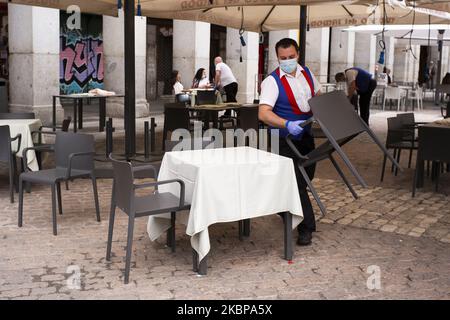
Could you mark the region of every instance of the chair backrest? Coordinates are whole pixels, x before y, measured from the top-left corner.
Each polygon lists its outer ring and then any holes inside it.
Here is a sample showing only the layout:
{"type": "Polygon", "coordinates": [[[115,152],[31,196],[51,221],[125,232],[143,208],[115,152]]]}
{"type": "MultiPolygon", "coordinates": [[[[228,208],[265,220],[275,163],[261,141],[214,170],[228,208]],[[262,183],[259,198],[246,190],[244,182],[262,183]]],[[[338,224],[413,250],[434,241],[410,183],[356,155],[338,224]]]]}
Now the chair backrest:
{"type": "Polygon", "coordinates": [[[185,107],[180,107],[179,103],[174,104],[166,104],[164,110],[164,130],[168,131],[172,131],[181,128],[188,130],[190,125],[190,119],[189,110],[185,107]]]}
{"type": "MultiPolygon", "coordinates": [[[[90,135],[68,132],[61,132],[56,132],[55,147],[55,162],[57,168],[67,168],[69,161],[69,155],[73,153],[90,152],[95,152],[94,136],[90,135]]],[[[72,169],[85,170],[90,171],[94,169],[94,162],[93,155],[89,156],[83,156],[75,157],[72,162],[72,169]]]]}
{"type": "Polygon", "coordinates": [[[134,200],[134,178],[132,170],[132,165],[128,162],[115,160],[110,155],[110,159],[112,162],[113,167],[114,183],[114,196],[115,202],[118,207],[125,212],[130,213],[132,204],[134,200]]]}
{"type": "Polygon", "coordinates": [[[248,107],[243,107],[239,108],[238,115],[238,127],[244,130],[245,131],[251,129],[258,131],[259,127],[258,111],[258,107],[256,106],[250,106],[248,107]]]}
{"type": "Polygon", "coordinates": [[[69,118],[64,119],[62,123],[62,129],[60,129],[64,132],[68,132],[71,121],[71,117],[67,117],[69,118]]]}
{"type": "Polygon", "coordinates": [[[214,90],[198,90],[196,94],[196,100],[195,100],[197,105],[210,104],[216,104],[217,99],[216,94],[214,90]]]}
{"type": "Polygon", "coordinates": [[[414,125],[415,123],[415,117],[414,113],[399,113],[398,115],[397,113],[397,118],[401,119],[403,125],[407,126],[409,127],[414,125]]]}
{"type": "Polygon", "coordinates": [[[11,158],[11,142],[10,129],[8,125],[3,125],[5,126],[0,126],[0,161],[5,162],[9,162],[11,158]]]}
{"type": "Polygon", "coordinates": [[[385,99],[400,99],[401,97],[401,89],[397,87],[389,87],[389,86],[385,88],[385,99]]]}
{"type": "Polygon", "coordinates": [[[388,127],[387,135],[386,140],[386,147],[389,147],[394,144],[403,142],[402,141],[405,136],[405,132],[403,131],[404,125],[404,124],[401,118],[397,117],[392,117],[387,119],[388,127]]]}
{"type": "Polygon", "coordinates": [[[450,163],[450,127],[445,126],[433,125],[424,125],[419,127],[419,142],[418,157],[423,160],[440,161],[446,163],[450,163]]]}
{"type": "Polygon", "coordinates": [[[0,119],[35,119],[35,114],[33,113],[0,113],[0,119]]]}
{"type": "Polygon", "coordinates": [[[327,130],[331,135],[337,141],[351,137],[360,133],[366,131],[363,121],[354,110],[354,106],[350,102],[344,92],[340,91],[335,91],[317,96],[309,100],[309,104],[313,113],[314,117],[319,123],[323,131],[327,130]]]}

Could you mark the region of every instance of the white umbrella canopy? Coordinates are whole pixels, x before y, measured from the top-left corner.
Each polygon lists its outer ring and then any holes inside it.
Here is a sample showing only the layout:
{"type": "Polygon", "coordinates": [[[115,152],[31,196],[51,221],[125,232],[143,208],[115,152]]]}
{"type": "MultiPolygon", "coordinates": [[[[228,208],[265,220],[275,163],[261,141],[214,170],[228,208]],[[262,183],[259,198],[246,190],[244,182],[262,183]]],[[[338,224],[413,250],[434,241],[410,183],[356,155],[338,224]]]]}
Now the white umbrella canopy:
{"type": "MultiPolygon", "coordinates": [[[[311,28],[332,27],[372,24],[382,24],[384,20],[384,7],[386,11],[386,24],[412,24],[414,19],[414,24],[443,24],[450,23],[450,13],[419,8],[405,5],[402,1],[363,1],[331,1],[317,0],[303,1],[295,0],[277,1],[251,0],[214,0],[212,6],[209,0],[176,1],[172,0],[141,0],[143,15],[156,18],[202,21],[234,28],[257,32],[290,29],[297,29],[300,21],[299,4],[308,4],[308,23],[311,28]],[[224,6],[225,3],[232,3],[232,5],[224,6]]],[[[416,1],[415,5],[419,6],[422,2],[416,1]]]]}

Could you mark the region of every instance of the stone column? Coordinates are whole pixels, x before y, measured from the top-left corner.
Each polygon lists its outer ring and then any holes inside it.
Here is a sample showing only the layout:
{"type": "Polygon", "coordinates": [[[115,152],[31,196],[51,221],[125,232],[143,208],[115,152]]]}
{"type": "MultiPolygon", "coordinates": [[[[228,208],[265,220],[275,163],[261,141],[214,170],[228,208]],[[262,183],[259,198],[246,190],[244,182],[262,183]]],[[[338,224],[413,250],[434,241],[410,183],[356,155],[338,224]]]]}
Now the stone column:
{"type": "MultiPolygon", "coordinates": [[[[306,65],[316,77],[319,82],[323,83],[327,83],[328,67],[329,48],[329,44],[330,28],[314,28],[307,32],[306,40],[307,44],[306,49],[306,65]]],[[[334,79],[333,75],[330,79],[334,79]]]]}
{"type": "Polygon", "coordinates": [[[275,50],[275,46],[278,41],[284,38],[291,38],[297,41],[298,43],[298,39],[299,35],[298,30],[292,29],[293,30],[275,31],[271,31],[269,34],[269,53],[268,72],[270,73],[276,69],[279,65],[277,57],[275,50]]]}
{"type": "Polygon", "coordinates": [[[173,20],[173,68],[179,71],[182,79],[181,82],[185,88],[190,88],[192,85],[192,81],[197,70],[200,68],[206,69],[207,74],[209,74],[210,58],[210,24],[208,23],[191,21],[173,20]]]}
{"type": "Polygon", "coordinates": [[[331,79],[334,79],[335,74],[339,72],[344,72],[345,69],[349,68],[354,66],[355,48],[355,33],[343,31],[344,28],[332,28],[332,42],[331,46],[332,50],[331,59],[331,68],[330,66],[331,79]]]}
{"type": "MultiPolygon", "coordinates": [[[[119,10],[119,17],[103,16],[103,40],[105,63],[105,73],[104,84],[105,90],[113,91],[119,94],[124,94],[124,19],[123,10],[119,10]]],[[[136,117],[144,117],[149,115],[149,105],[146,99],[146,45],[147,26],[145,17],[135,17],[135,46],[136,54],[135,58],[136,70],[136,117]]],[[[107,115],[113,117],[123,117],[124,111],[124,98],[107,99],[107,115]]]]}
{"type": "Polygon", "coordinates": [[[363,69],[373,74],[375,71],[375,67],[377,59],[376,54],[376,46],[377,48],[376,36],[370,34],[360,33],[355,33],[355,50],[354,65],[363,69]]]}
{"type": "Polygon", "coordinates": [[[148,25],[147,28],[147,77],[146,82],[147,86],[146,91],[147,96],[147,100],[156,100],[157,96],[157,47],[156,43],[157,39],[157,26],[153,25],[148,25]]]}
{"type": "MultiPolygon", "coordinates": [[[[60,15],[59,10],[23,5],[8,4],[9,57],[10,103],[9,108],[11,112],[33,112],[46,124],[51,124],[52,114],[52,95],[59,95],[59,27],[60,15]]],[[[57,122],[61,121],[63,117],[63,110],[59,104],[57,110],[57,122]]]]}
{"type": "Polygon", "coordinates": [[[245,103],[252,103],[255,98],[258,98],[255,92],[258,72],[259,50],[259,34],[254,32],[245,32],[243,35],[247,46],[242,47],[242,55],[243,61],[240,63],[240,47],[241,45],[239,33],[238,29],[227,28],[227,53],[226,62],[232,70],[237,80],[239,87],[237,98],[238,102],[245,103]]]}

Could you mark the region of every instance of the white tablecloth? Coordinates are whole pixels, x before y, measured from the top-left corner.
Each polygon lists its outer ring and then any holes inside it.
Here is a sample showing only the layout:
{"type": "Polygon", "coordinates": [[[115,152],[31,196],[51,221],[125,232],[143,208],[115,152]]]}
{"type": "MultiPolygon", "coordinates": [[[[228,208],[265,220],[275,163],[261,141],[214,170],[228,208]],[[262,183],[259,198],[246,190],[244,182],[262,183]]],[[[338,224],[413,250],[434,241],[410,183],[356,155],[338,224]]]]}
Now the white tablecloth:
{"type": "MultiPolygon", "coordinates": [[[[7,120],[0,120],[0,126],[9,125],[11,137],[15,137],[19,132],[21,135],[21,143],[19,152],[17,154],[18,157],[22,157],[22,153],[23,149],[34,146],[33,141],[31,134],[32,131],[37,131],[42,125],[41,119],[9,119],[7,120]]],[[[29,151],[27,155],[28,167],[33,171],[38,171],[39,168],[35,153],[34,151],[29,151]]],[[[17,140],[12,143],[12,149],[17,151],[17,140]]]]}
{"type": "MultiPolygon", "coordinates": [[[[185,182],[186,190],[186,201],[192,205],[188,215],[180,218],[187,225],[186,234],[191,236],[191,245],[198,252],[200,261],[206,256],[210,249],[208,226],[216,223],[238,221],[287,211],[293,213],[293,229],[304,219],[295,174],[293,161],[289,158],[247,147],[234,148],[167,152],[163,159],[158,178],[159,181],[177,178],[181,179],[185,182]]],[[[149,217],[147,229],[149,237],[153,241],[170,228],[169,214],[149,217]]],[[[159,186],[159,192],[169,192],[179,196],[179,183],[159,186]]]]}

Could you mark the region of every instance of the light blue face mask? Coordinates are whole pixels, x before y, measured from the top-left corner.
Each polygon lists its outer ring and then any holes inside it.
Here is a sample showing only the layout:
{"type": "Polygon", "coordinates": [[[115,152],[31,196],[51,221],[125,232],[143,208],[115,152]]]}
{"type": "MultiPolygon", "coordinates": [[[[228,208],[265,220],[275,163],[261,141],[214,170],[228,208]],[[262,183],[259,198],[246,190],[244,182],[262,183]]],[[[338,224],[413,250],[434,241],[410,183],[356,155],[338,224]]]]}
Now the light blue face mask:
{"type": "Polygon", "coordinates": [[[281,70],[285,71],[284,72],[289,74],[295,71],[297,67],[297,59],[291,59],[287,60],[282,60],[279,62],[281,70]]]}

